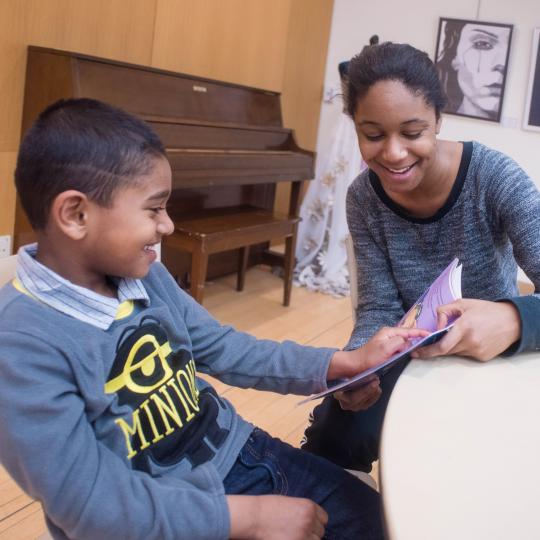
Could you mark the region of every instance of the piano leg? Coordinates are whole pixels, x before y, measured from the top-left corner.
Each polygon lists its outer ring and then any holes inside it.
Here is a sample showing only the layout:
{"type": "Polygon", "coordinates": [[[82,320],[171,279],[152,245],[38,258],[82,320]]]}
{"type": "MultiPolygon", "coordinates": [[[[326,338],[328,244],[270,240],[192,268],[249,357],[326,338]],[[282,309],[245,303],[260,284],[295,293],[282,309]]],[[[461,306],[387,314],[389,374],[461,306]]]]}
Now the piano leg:
{"type": "Polygon", "coordinates": [[[245,275],[248,263],[249,255],[249,246],[246,246],[239,249],[238,273],[237,278],[237,291],[241,291],[244,289],[245,279],[245,275]]]}
{"type": "Polygon", "coordinates": [[[295,250],[297,234],[296,233],[297,226],[295,223],[294,227],[294,231],[292,235],[286,237],[285,242],[284,267],[284,296],[283,305],[287,307],[290,303],[293,273],[295,264],[295,250]]]}

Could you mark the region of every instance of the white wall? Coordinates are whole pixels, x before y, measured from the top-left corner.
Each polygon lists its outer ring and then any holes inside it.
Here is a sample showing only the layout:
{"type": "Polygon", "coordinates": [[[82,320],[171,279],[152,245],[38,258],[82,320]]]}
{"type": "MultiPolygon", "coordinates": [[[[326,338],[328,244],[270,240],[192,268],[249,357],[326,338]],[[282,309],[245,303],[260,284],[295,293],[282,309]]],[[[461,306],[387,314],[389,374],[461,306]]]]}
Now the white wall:
{"type": "MultiPolygon", "coordinates": [[[[382,41],[406,42],[425,51],[433,58],[435,51],[439,17],[448,17],[514,24],[502,114],[501,124],[444,114],[441,137],[454,140],[476,140],[502,151],[516,160],[540,186],[540,132],[522,130],[531,54],[533,28],[540,25],[540,0],[335,0],[324,88],[339,88],[338,63],[349,58],[360,51],[372,34],[378,34],[382,41]]],[[[341,112],[341,99],[336,99],[330,104],[325,102],[322,107],[317,148],[319,156],[329,147],[334,126],[341,112]]]]}

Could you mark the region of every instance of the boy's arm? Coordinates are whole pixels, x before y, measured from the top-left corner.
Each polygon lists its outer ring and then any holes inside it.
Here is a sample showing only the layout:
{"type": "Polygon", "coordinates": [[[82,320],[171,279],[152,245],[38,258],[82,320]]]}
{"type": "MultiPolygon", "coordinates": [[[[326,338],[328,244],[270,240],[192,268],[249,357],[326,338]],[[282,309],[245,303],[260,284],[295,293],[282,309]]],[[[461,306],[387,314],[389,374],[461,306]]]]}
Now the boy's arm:
{"type": "MultiPolygon", "coordinates": [[[[219,475],[209,468],[194,477],[192,481],[157,479],[129,467],[128,462],[97,440],[93,428],[94,419],[87,416],[84,400],[101,399],[91,395],[82,397],[69,363],[58,350],[29,334],[0,332],[0,458],[6,469],[29,495],[41,501],[51,522],[69,538],[90,539],[104,538],[177,540],[182,538],[215,540],[228,538],[230,524],[227,503],[219,475]]],[[[97,366],[89,365],[86,358],[76,358],[77,362],[87,366],[89,379],[100,380],[92,372],[97,366]]],[[[90,384],[87,380],[81,387],[88,389],[90,384]]],[[[77,377],[86,376],[82,371],[77,377]]]]}
{"type": "Polygon", "coordinates": [[[178,311],[179,324],[185,324],[185,330],[191,341],[191,349],[198,371],[212,375],[226,383],[239,387],[254,388],[288,394],[307,395],[324,390],[326,386],[326,376],[330,360],[336,349],[304,346],[288,340],[280,343],[272,340],[258,339],[246,333],[237,331],[230,326],[220,324],[205,309],[179,288],[167,271],[163,268],[158,280],[166,286],[163,293],[168,295],[178,311]]]}

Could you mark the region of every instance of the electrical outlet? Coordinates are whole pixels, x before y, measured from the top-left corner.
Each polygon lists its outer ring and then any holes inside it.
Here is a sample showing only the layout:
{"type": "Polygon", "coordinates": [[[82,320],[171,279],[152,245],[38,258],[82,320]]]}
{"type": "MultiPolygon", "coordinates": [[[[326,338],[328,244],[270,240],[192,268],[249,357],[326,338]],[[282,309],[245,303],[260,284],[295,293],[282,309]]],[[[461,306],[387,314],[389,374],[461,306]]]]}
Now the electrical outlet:
{"type": "Polygon", "coordinates": [[[11,236],[9,235],[3,235],[5,236],[0,236],[0,258],[2,258],[7,257],[11,255],[11,236]]]}

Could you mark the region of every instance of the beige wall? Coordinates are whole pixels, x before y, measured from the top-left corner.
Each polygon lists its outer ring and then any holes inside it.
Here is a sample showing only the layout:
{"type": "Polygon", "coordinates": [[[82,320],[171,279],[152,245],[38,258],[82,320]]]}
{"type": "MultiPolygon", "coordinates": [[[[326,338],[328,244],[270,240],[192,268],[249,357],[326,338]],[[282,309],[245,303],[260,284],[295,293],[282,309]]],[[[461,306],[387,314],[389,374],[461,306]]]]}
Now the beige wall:
{"type": "Polygon", "coordinates": [[[13,234],[15,207],[15,191],[13,187],[13,172],[20,135],[26,54],[26,48],[29,44],[74,51],[113,59],[162,68],[283,92],[282,100],[285,126],[296,128],[299,141],[305,148],[314,149],[315,145],[333,0],[0,0],[0,96],[0,234],[13,234]]]}

